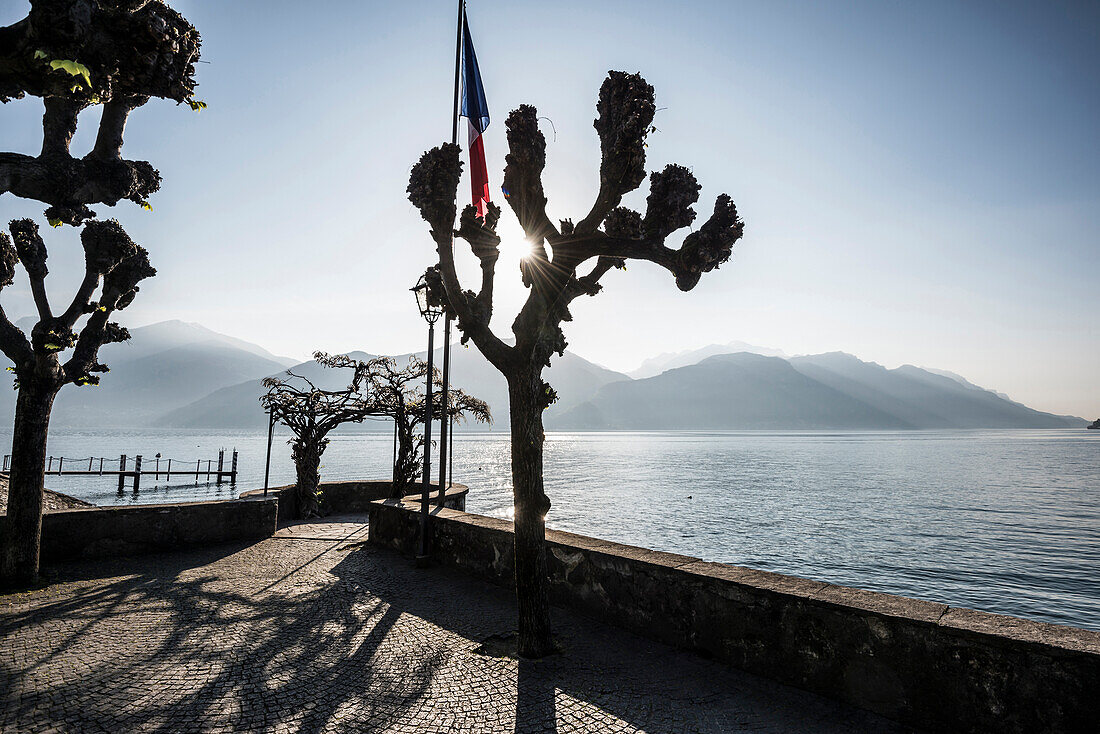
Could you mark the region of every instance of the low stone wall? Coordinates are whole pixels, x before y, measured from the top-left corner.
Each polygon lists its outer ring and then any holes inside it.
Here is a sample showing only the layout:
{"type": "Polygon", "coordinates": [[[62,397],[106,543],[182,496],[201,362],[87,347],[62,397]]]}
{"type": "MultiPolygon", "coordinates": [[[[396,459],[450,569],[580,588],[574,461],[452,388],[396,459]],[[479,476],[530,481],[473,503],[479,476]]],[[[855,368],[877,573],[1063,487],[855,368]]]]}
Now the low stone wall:
{"type": "MultiPolygon", "coordinates": [[[[146,553],[237,541],[254,541],[272,536],[276,529],[277,499],[239,500],[81,509],[48,512],[43,515],[41,550],[42,562],[55,561],[79,557],[98,557],[146,553]]],[[[0,517],[0,538],[6,531],[7,515],[0,517]]]]}
{"type": "MultiPolygon", "coordinates": [[[[944,732],[1094,732],[1100,721],[1100,633],[958,608],[618,544],[569,533],[547,531],[548,560],[553,601],[609,623],[791,685],[823,694],[913,725],[944,732]]],[[[514,584],[513,524],[502,520],[444,509],[434,511],[431,526],[431,555],[435,560],[504,586],[514,584]]],[[[371,505],[370,541],[412,555],[417,543],[416,505],[391,499],[371,505]]]]}
{"type": "MultiPolygon", "coordinates": [[[[322,510],[328,514],[366,514],[372,502],[391,497],[392,482],[388,480],[356,480],[340,482],[323,482],[319,485],[322,499],[322,510]]],[[[291,484],[268,489],[268,497],[274,496],[278,498],[279,506],[278,522],[283,523],[294,518],[294,505],[293,492],[296,485],[291,484]]],[[[464,510],[468,486],[455,483],[448,488],[445,500],[445,506],[453,509],[464,510]]],[[[241,499],[264,497],[264,490],[260,489],[241,493],[241,499]]],[[[439,484],[434,483],[430,485],[433,502],[438,493],[439,484]]],[[[417,492],[408,496],[419,498],[420,484],[417,484],[417,492]]]]}

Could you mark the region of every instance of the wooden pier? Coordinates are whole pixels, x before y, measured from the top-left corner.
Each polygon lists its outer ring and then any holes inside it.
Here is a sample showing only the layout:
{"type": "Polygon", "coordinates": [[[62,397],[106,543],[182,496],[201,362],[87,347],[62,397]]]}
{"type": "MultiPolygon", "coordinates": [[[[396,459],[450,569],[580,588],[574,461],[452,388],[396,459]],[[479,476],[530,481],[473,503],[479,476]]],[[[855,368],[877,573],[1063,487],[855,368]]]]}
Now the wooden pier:
{"type": "MultiPolygon", "coordinates": [[[[197,483],[203,475],[208,482],[213,479],[218,485],[226,481],[235,485],[237,477],[238,453],[234,448],[231,455],[230,469],[225,468],[225,450],[221,449],[216,461],[211,459],[193,461],[164,458],[157,454],[151,466],[143,463],[143,455],[133,457],[132,468],[128,468],[129,458],[125,453],[117,459],[102,457],[72,458],[48,456],[45,472],[46,476],[118,476],[118,491],[123,491],[128,479],[132,479],[132,490],[138,492],[142,476],[153,476],[157,481],[163,475],[167,481],[173,477],[194,477],[197,483]]],[[[3,472],[9,471],[11,455],[4,455],[3,460],[3,472]]]]}

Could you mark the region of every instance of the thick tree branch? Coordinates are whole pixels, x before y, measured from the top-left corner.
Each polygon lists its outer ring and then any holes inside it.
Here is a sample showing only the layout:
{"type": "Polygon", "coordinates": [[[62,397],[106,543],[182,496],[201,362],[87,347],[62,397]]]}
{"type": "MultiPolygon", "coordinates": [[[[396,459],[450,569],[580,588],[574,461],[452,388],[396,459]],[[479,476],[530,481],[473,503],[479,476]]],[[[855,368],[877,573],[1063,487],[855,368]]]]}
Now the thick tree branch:
{"type": "Polygon", "coordinates": [[[43,101],[45,109],[43,117],[43,142],[40,156],[62,156],[66,157],[70,155],[69,148],[72,138],[76,131],[78,115],[84,105],[78,101],[63,97],[46,97],[43,101]]]}
{"type": "Polygon", "coordinates": [[[645,138],[651,128],[655,111],[654,90],[640,75],[611,71],[601,87],[597,108],[599,116],[593,123],[600,137],[602,154],[599,192],[591,210],[576,226],[576,233],[583,234],[595,232],[609,212],[620,204],[623,195],[637,188],[645,178],[645,138]]]}
{"type": "MultiPolygon", "coordinates": [[[[456,272],[452,248],[453,227],[456,213],[455,199],[461,171],[458,146],[445,144],[425,153],[413,168],[407,190],[410,202],[416,206],[430,226],[439,259],[439,270],[446,293],[448,307],[458,316],[458,327],[463,334],[463,339],[472,338],[489,361],[502,370],[510,358],[511,349],[488,328],[492,310],[481,308],[476,295],[462,289],[456,272]]],[[[483,289],[488,279],[491,288],[493,263],[486,264],[486,260],[492,260],[499,238],[488,225],[495,225],[495,217],[499,217],[499,208],[491,205],[493,214],[479,224],[468,217],[466,222],[467,232],[477,243],[475,254],[479,253],[483,264],[483,289]]]]}
{"type": "Polygon", "coordinates": [[[503,187],[506,199],[519,221],[528,240],[534,245],[541,245],[545,240],[554,238],[558,234],[546,212],[547,201],[541,179],[545,163],[545,137],[538,128],[537,111],[532,105],[522,105],[508,115],[506,120],[507,138],[509,147],[504,174],[503,187]]]}
{"type": "Polygon", "coordinates": [[[574,279],[566,290],[564,297],[567,303],[581,295],[596,296],[602,289],[599,280],[614,267],[620,269],[626,266],[622,259],[600,256],[591,271],[584,276],[574,279]]]}
{"type": "Polygon", "coordinates": [[[100,273],[87,269],[85,275],[70,305],[62,315],[57,318],[63,326],[72,329],[79,317],[91,309],[91,299],[99,283],[100,273]]]}
{"type": "Polygon", "coordinates": [[[11,322],[0,305],[0,349],[8,359],[12,361],[17,370],[29,368],[34,359],[34,354],[30,343],[23,332],[11,322]]]}
{"type": "Polygon", "coordinates": [[[80,235],[85,252],[86,276],[72,304],[58,322],[69,330],[82,313],[90,309],[93,313],[79,335],[72,357],[63,366],[66,381],[98,384],[98,378],[89,373],[101,370],[97,360],[98,350],[104,344],[129,339],[128,331],[108,320],[114,312],[125,308],[131,303],[138,290],[138,283],[156,273],[149,262],[147,251],[133,241],[115,220],[88,222],[80,235]],[[103,289],[95,308],[88,300],[98,281],[98,273],[103,273],[103,289]]]}
{"type": "Polygon", "coordinates": [[[46,263],[47,251],[38,230],[38,226],[30,219],[12,220],[9,225],[19,259],[28,275],[34,301],[41,320],[48,321],[53,318],[45,289],[44,280],[48,273],[46,263]]]}
{"type": "Polygon", "coordinates": [[[99,378],[90,373],[104,371],[106,368],[98,363],[98,351],[101,346],[107,343],[121,342],[129,339],[129,332],[118,324],[108,321],[114,309],[104,308],[93,313],[79,335],[72,355],[62,366],[63,382],[87,384],[98,384],[99,378]]]}
{"type": "MultiPolygon", "coordinates": [[[[641,223],[641,234],[647,238],[663,241],[672,233],[682,228],[690,226],[696,218],[696,214],[692,207],[698,200],[701,188],[694,176],[687,168],[669,163],[662,172],[653,172],[650,177],[650,192],[647,198],[647,208],[645,216],[641,223]]],[[[607,227],[605,222],[605,231],[609,231],[607,227]]]]}
{"type": "Polygon", "coordinates": [[[160,174],[147,162],[118,159],[106,161],[93,158],[76,159],[62,156],[34,157],[13,153],[0,153],[0,194],[9,193],[19,197],[37,200],[51,205],[46,215],[75,226],[94,215],[86,205],[100,203],[112,205],[124,199],[138,203],[143,202],[160,188],[160,174]]]}
{"type": "Polygon", "coordinates": [[[41,321],[49,321],[53,319],[52,311],[51,310],[45,288],[44,278],[38,277],[30,277],[30,284],[34,301],[41,321]]]}
{"type": "Polygon", "coordinates": [[[688,235],[680,249],[674,250],[663,245],[661,240],[642,238],[638,239],[596,235],[591,240],[597,255],[613,258],[646,260],[666,268],[676,276],[677,286],[684,291],[691,290],[698,282],[703,273],[716,269],[730,258],[733,246],[743,235],[744,223],[739,217],[735,206],[729,196],[723,194],[717,198],[714,211],[708,220],[699,230],[688,235]]]}
{"type": "Polygon", "coordinates": [[[102,160],[120,160],[123,141],[123,135],[127,119],[132,110],[148,102],[148,97],[131,97],[116,99],[105,103],[94,147],[89,156],[102,160]]]}
{"type": "Polygon", "coordinates": [[[465,207],[460,218],[460,227],[453,235],[466,241],[470,246],[473,253],[479,260],[482,272],[481,288],[474,299],[473,308],[488,327],[492,314],[492,304],[495,276],[495,269],[499,256],[499,247],[500,239],[495,230],[500,214],[500,208],[491,202],[487,206],[485,218],[478,218],[476,208],[471,205],[465,207]]]}
{"type": "MultiPolygon", "coordinates": [[[[17,369],[28,369],[34,360],[34,354],[30,343],[23,332],[11,322],[0,306],[0,349],[15,365],[17,369]]],[[[0,231],[0,290],[13,283],[19,256],[7,233],[0,231]]]]}

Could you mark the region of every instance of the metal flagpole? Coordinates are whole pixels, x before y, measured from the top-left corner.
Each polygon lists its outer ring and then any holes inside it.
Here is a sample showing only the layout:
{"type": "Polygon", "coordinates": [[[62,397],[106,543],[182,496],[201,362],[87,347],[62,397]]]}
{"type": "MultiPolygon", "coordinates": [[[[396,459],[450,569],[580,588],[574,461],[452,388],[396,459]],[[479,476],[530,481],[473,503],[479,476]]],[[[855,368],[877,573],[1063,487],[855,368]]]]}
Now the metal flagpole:
{"type": "Polygon", "coordinates": [[[417,565],[421,567],[428,563],[428,525],[431,464],[430,454],[431,444],[431,428],[433,411],[432,404],[432,390],[434,339],[434,317],[429,323],[427,366],[427,390],[425,398],[424,450],[424,463],[422,475],[422,490],[420,516],[419,550],[416,559],[417,565]]]}
{"type": "MultiPolygon", "coordinates": [[[[448,309],[444,316],[443,347],[442,387],[440,411],[441,419],[440,433],[439,506],[444,505],[446,490],[449,485],[449,478],[447,474],[449,444],[448,440],[449,426],[448,414],[449,408],[450,353],[451,333],[451,315],[448,309]]],[[[452,144],[457,146],[459,112],[459,94],[461,71],[461,58],[464,18],[465,20],[464,0],[459,0],[457,25],[454,88],[452,111],[452,144]]],[[[452,252],[454,241],[452,236],[452,252]]]]}
{"type": "Polygon", "coordinates": [[[271,452],[275,419],[274,416],[274,407],[269,407],[269,424],[265,465],[264,492],[264,497],[268,496],[270,469],[271,452]]]}

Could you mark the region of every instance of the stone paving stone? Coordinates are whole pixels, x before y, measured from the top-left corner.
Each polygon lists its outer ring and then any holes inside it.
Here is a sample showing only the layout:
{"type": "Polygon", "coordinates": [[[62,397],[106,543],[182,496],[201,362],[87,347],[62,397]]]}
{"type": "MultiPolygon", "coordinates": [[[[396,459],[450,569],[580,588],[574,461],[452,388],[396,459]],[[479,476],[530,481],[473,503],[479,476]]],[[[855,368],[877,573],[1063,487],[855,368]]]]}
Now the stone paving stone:
{"type": "Polygon", "coordinates": [[[68,563],[48,569],[54,583],[38,591],[0,596],[0,732],[10,732],[624,732],[900,732],[908,730],[867,713],[770,682],[560,610],[553,617],[563,652],[538,661],[519,660],[506,654],[516,621],[511,593],[443,568],[418,570],[397,554],[367,545],[364,518],[337,518],[335,522],[293,525],[264,542],[148,556],[68,563]]]}

